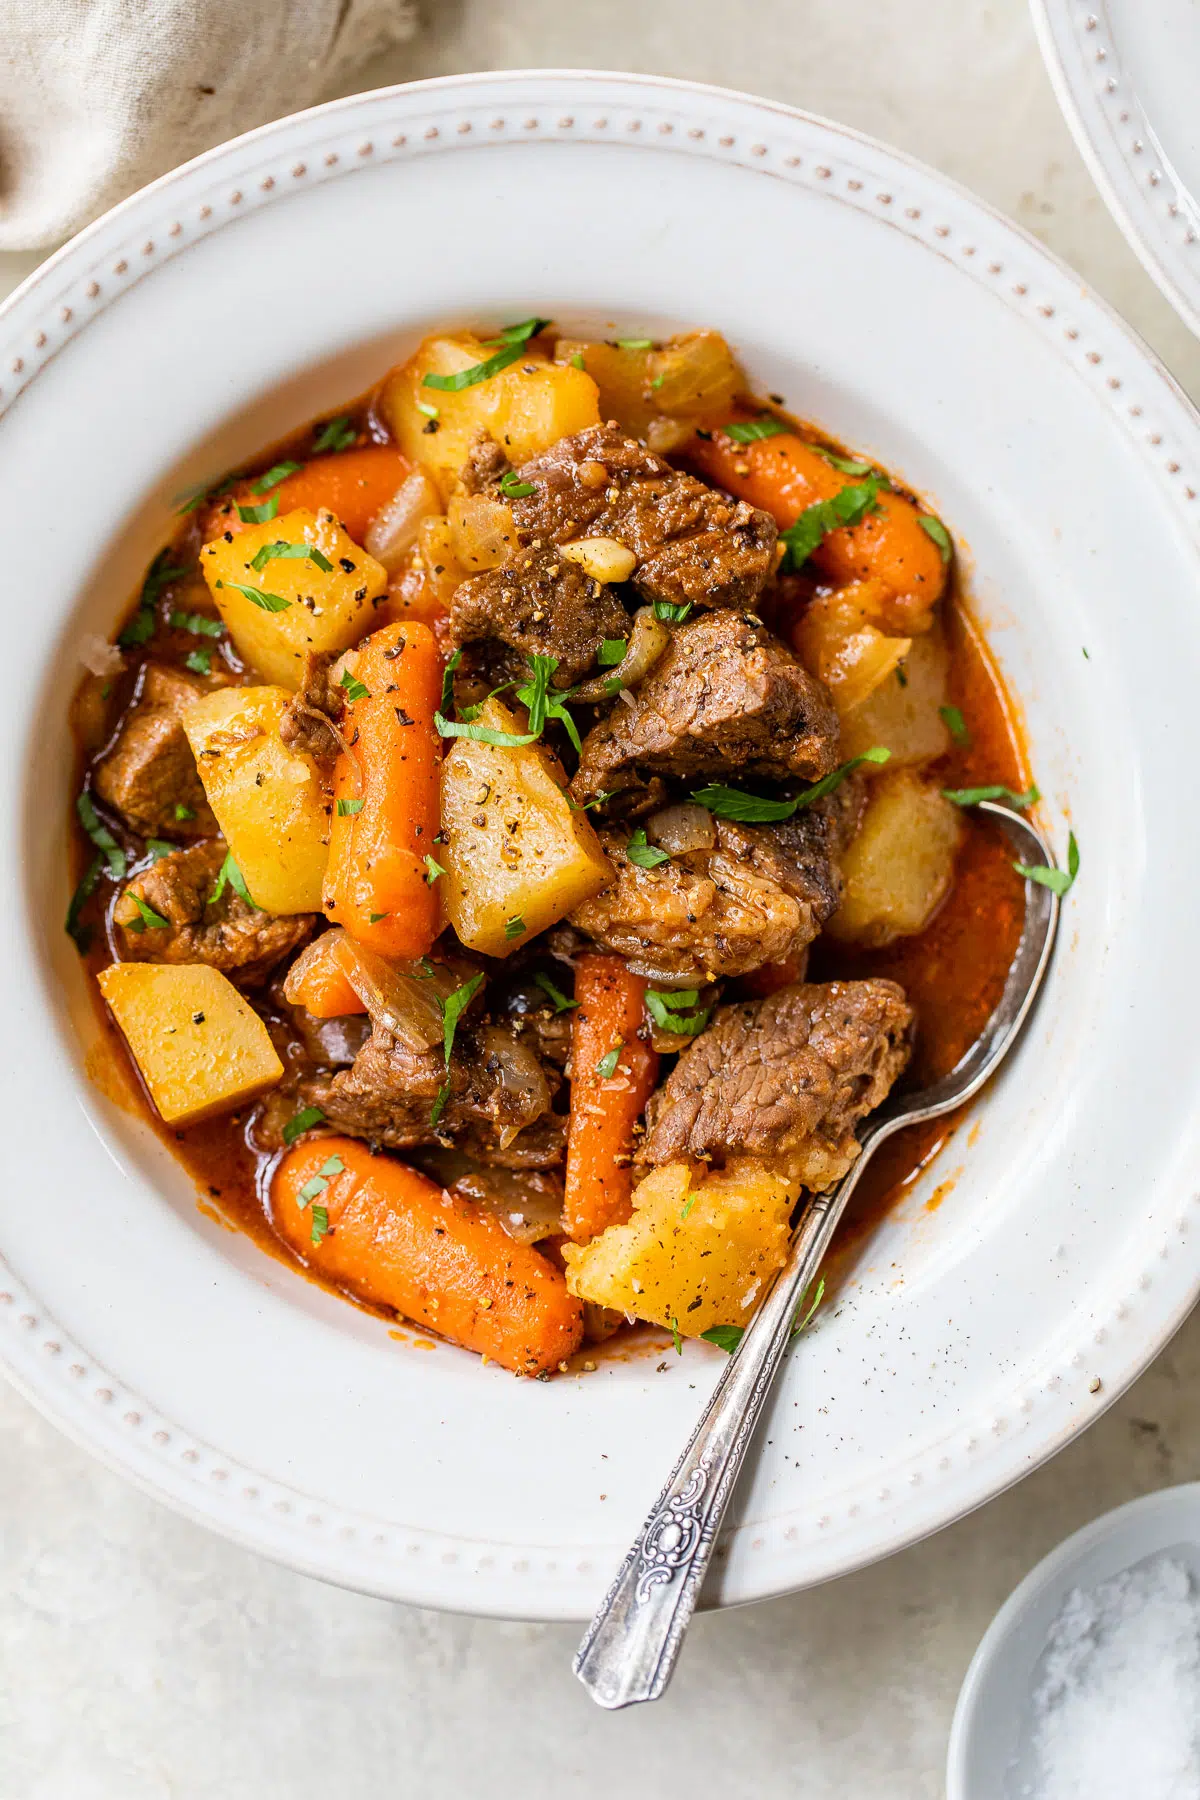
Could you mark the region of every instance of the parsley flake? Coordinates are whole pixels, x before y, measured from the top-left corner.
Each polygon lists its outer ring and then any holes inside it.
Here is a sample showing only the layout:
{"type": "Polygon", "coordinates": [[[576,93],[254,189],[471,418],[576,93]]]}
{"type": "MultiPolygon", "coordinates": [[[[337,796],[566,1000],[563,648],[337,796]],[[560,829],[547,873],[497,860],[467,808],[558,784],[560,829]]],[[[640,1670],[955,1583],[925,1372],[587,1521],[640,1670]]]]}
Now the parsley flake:
{"type": "Polygon", "coordinates": [[[358,434],[348,416],[342,415],[331,420],[324,424],[314,438],[313,445],[314,454],[329,452],[342,452],[352,447],[357,441],[358,434]]]}
{"type": "Polygon", "coordinates": [[[130,897],[138,909],[140,917],[127,922],[127,928],[140,933],[148,928],[164,929],[169,926],[169,921],[155,910],[138,893],[131,893],[130,897]]]}
{"type": "Polygon", "coordinates": [[[984,801],[1002,801],[1013,807],[1023,810],[1037,803],[1041,796],[1037,786],[1033,785],[1024,793],[1018,794],[1006,786],[995,784],[972,788],[940,790],[945,798],[960,807],[972,806],[984,801]]]}
{"type": "Polygon", "coordinates": [[[99,851],[103,852],[109,874],[116,880],[122,880],[127,872],[127,857],[110,830],[103,824],[97,813],[90,793],[85,790],[78,795],[76,803],[77,814],[85,832],[99,851]]]}
{"type": "Polygon", "coordinates": [[[712,1008],[703,1008],[688,1013],[687,1007],[694,1007],[699,997],[698,989],[670,991],[647,990],[644,997],[647,1010],[654,1022],[661,1030],[684,1036],[696,1036],[706,1027],[712,1008]]]}
{"type": "Polygon", "coordinates": [[[364,802],[362,798],[353,799],[339,798],[336,803],[336,816],[341,817],[353,816],[361,812],[364,802]]]}
{"type": "Polygon", "coordinates": [[[157,862],[164,857],[175,853],[177,846],[167,841],[155,838],[147,838],[146,843],[146,848],[153,861],[157,862]]]}
{"type": "Polygon", "coordinates": [[[953,547],[951,537],[941,520],[932,515],[918,515],[918,523],[938,548],[943,564],[948,564],[951,558],[953,547]]]}
{"type": "Polygon", "coordinates": [[[653,603],[653,610],[655,619],[661,622],[681,624],[686,620],[692,609],[692,602],[677,604],[660,600],[653,603]]]}
{"type": "Polygon", "coordinates": [[[790,818],[796,813],[836,790],[855,767],[863,763],[882,764],[890,760],[891,750],[876,746],[842,765],[791,800],[774,800],[722,785],[714,785],[692,792],[690,798],[717,816],[744,822],[774,822],[790,818]]]}
{"type": "Polygon", "coordinates": [[[730,1354],[738,1347],[744,1334],[744,1327],[730,1325],[716,1325],[701,1333],[702,1339],[713,1344],[730,1354]]]}
{"type": "Polygon", "coordinates": [[[223,895],[228,885],[245,903],[255,910],[262,910],[254,900],[249,891],[243,875],[232,853],[228,852],[218,873],[217,881],[212,892],[209,896],[208,904],[215,904],[223,895]]]}
{"type": "Polygon", "coordinates": [[[574,352],[569,356],[568,361],[571,366],[579,370],[585,370],[585,360],[582,352],[574,352]]]}
{"type": "Polygon", "coordinates": [[[872,476],[860,483],[850,483],[830,498],[816,502],[805,509],[793,524],[779,535],[787,553],[785,568],[799,569],[833,530],[857,524],[878,505],[879,480],[872,476]]]}
{"type": "Polygon", "coordinates": [[[610,667],[618,665],[624,660],[628,646],[628,638],[607,639],[602,640],[597,656],[597,662],[602,667],[610,667]]]}
{"type": "Polygon", "coordinates": [[[353,703],[370,698],[370,690],[360,681],[353,676],[348,669],[344,669],[339,680],[339,685],[344,691],[348,700],[353,703]]]}
{"type": "Polygon", "coordinates": [[[681,1356],[683,1352],[683,1348],[681,1336],[679,1331],[677,1318],[673,1315],[671,1319],[671,1328],[674,1346],[677,1354],[681,1356]]]}
{"type": "Polygon", "coordinates": [[[505,925],[505,936],[507,940],[513,940],[525,934],[527,928],[523,919],[519,916],[515,916],[507,921],[505,925]]]}
{"type": "Polygon", "coordinates": [[[272,521],[277,516],[279,509],[279,493],[272,493],[268,499],[260,504],[243,505],[238,503],[236,509],[241,522],[248,525],[255,525],[272,521]]]}
{"type": "Polygon", "coordinates": [[[314,1126],[324,1121],[326,1115],[320,1107],[311,1104],[293,1115],[283,1126],[282,1135],[285,1145],[292,1146],[298,1138],[314,1126]]]}
{"type": "Polygon", "coordinates": [[[176,802],[174,809],[174,818],[178,821],[183,821],[195,819],[195,811],[181,802],[176,802]]]}
{"type": "Polygon", "coordinates": [[[169,625],[173,629],[215,639],[220,638],[224,633],[225,627],[222,621],[203,614],[172,611],[169,616],[169,625]]]}
{"type": "Polygon", "coordinates": [[[326,1206],[314,1203],[311,1210],[311,1242],[314,1247],[320,1245],[329,1230],[328,1210],[326,1206]]]}
{"type": "Polygon", "coordinates": [[[261,572],[271,560],[307,560],[324,573],[331,573],[334,565],[318,549],[305,543],[296,543],[283,540],[276,541],[262,545],[251,560],[250,566],[257,572],[261,572]]]}
{"type": "Polygon", "coordinates": [[[264,494],[279,486],[286,479],[300,470],[303,465],[293,460],[286,460],[273,466],[251,484],[251,490],[256,494],[264,494]]]}
{"type": "Polygon", "coordinates": [[[625,853],[628,860],[639,867],[648,870],[657,867],[670,860],[668,853],[660,848],[649,844],[647,840],[647,834],[644,828],[637,828],[627,841],[625,853]]]}
{"type": "Polygon", "coordinates": [[[971,734],[960,709],[952,705],[943,705],[938,708],[939,714],[955,742],[965,748],[971,744],[971,734]]]}
{"type": "Polygon", "coordinates": [[[1019,875],[1048,889],[1061,898],[1068,892],[1075,882],[1080,864],[1080,854],[1073,830],[1069,835],[1068,846],[1068,860],[1066,870],[1040,865],[1028,865],[1017,863],[1013,865],[1019,875]]]}
{"type": "Polygon", "coordinates": [[[192,672],[205,676],[211,673],[212,651],[206,647],[198,647],[188,652],[185,658],[185,667],[192,672]]]}
{"type": "Polygon", "coordinates": [[[508,342],[492,356],[452,375],[445,375],[433,372],[425,373],[421,386],[445,392],[459,392],[485,381],[507,368],[524,354],[525,339],[515,342],[508,342]]]}
{"type": "Polygon", "coordinates": [[[616,340],[617,347],[622,350],[629,351],[642,351],[651,349],[654,341],[650,338],[626,338],[616,340]]]}
{"type": "Polygon", "coordinates": [[[752,421],[734,423],[724,426],[724,433],[736,443],[747,444],[789,432],[789,428],[783,421],[768,413],[752,421]]]}
{"type": "Polygon", "coordinates": [[[818,455],[830,465],[842,473],[859,478],[871,475],[874,471],[871,464],[841,455],[823,446],[811,445],[818,455]]]}
{"type": "Polygon", "coordinates": [[[533,494],[536,490],[534,484],[522,481],[516,473],[510,470],[504,476],[499,483],[500,491],[509,498],[521,498],[533,494]]]}
{"type": "Polygon", "coordinates": [[[480,971],[468,981],[455,990],[444,1000],[440,1002],[444,1029],[443,1036],[445,1067],[449,1070],[452,1049],[458,1021],[484,980],[484,972],[480,971]]]}
{"type": "Polygon", "coordinates": [[[614,1075],[617,1069],[620,1053],[624,1046],[624,1040],[620,1040],[596,1063],[595,1074],[602,1080],[608,1080],[614,1075]]]}
{"type": "Polygon", "coordinates": [[[102,853],[98,853],[92,860],[77,886],[71,899],[65,921],[65,929],[81,953],[86,952],[92,936],[90,928],[80,924],[80,916],[87,901],[95,892],[106,860],[102,853]]]}
{"type": "Polygon", "coordinates": [[[553,1006],[556,1014],[578,1007],[580,1003],[568,997],[558,988],[546,973],[538,971],[533,978],[535,984],[547,995],[553,1006]]]}
{"type": "Polygon", "coordinates": [[[531,681],[517,688],[516,696],[528,710],[530,731],[535,738],[541,735],[548,718],[553,718],[562,723],[576,751],[581,751],[581,743],[576,726],[564,703],[572,690],[555,691],[550,687],[551,679],[558,666],[558,658],[534,654],[527,660],[533,675],[531,681]]]}
{"type": "Polygon", "coordinates": [[[430,1128],[436,1127],[450,1095],[451,1089],[451,1084],[448,1078],[440,1088],[434,1102],[430,1117],[430,1128]]]}
{"type": "Polygon", "coordinates": [[[447,873],[446,869],[436,861],[431,854],[426,854],[423,859],[426,870],[426,881],[429,886],[440,877],[447,873]]]}
{"type": "Polygon", "coordinates": [[[261,610],[271,613],[278,613],[288,608],[291,603],[287,598],[247,585],[232,581],[217,580],[217,588],[229,587],[239,592],[261,610]]]}
{"type": "Polygon", "coordinates": [[[484,340],[488,348],[497,345],[513,345],[524,346],[529,339],[537,335],[549,325],[551,321],[538,317],[531,318],[503,328],[495,339],[484,340]]]}

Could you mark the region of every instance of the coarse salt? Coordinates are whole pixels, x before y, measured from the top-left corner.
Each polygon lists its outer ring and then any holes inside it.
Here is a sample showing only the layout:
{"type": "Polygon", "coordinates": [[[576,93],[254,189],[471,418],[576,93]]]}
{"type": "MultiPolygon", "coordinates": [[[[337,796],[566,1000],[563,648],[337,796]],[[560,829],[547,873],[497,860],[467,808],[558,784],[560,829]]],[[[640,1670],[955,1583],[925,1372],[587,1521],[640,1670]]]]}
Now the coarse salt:
{"type": "Polygon", "coordinates": [[[1178,1559],[1164,1552],[1093,1587],[1069,1592],[1050,1630],[1034,1696],[1034,1778],[1023,1790],[1030,1800],[1200,1800],[1200,1596],[1195,1579],[1178,1559]]]}

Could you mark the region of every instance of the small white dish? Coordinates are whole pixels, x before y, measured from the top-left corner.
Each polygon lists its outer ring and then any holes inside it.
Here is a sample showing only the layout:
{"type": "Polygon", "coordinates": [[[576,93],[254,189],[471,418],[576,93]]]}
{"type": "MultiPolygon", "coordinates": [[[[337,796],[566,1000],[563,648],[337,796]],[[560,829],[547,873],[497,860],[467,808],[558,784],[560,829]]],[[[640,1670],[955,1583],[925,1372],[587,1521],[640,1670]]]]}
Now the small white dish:
{"type": "Polygon", "coordinates": [[[763,101],[648,77],[550,72],[453,78],[357,96],[265,127],[184,167],[116,209],[49,261],[0,311],[0,499],[9,689],[0,717],[0,829],[11,898],[0,997],[11,1046],[0,1220],[0,1358],[26,1392],[80,1442],[189,1515],[307,1572],[388,1597],[508,1617],[589,1617],[722,1365],[715,1348],[611,1360],[582,1377],[522,1383],[446,1345],[422,1348],[307,1282],[198,1209],[196,1189],[142,1120],[87,1079],[98,1023],[63,922],[70,885],[64,850],[75,766],[66,713],[83,631],[108,633],[173,521],[172,498],[366,387],[434,325],[547,316],[609,335],[708,324],[727,333],[758,386],[913,483],[965,545],[976,609],[1024,715],[1047,828],[1061,855],[1070,823],[1083,857],[1034,1025],[964,1131],[871,1239],[784,1371],[705,1594],[708,1605],[746,1601],[836,1576],[931,1532],[1012,1483],[1069,1440],[1149,1362],[1193,1304],[1200,1274],[1200,1042],[1194,1028],[1200,835],[1186,828],[1188,783],[1200,760],[1200,422],[1165,372],[1117,319],[1036,243],[940,176],[847,130],[763,101]]]}
{"type": "Polygon", "coordinates": [[[1145,1495],[1102,1516],[1061,1543],[1021,1582],[989,1626],[968,1669],[955,1711],[948,1752],[947,1800],[1015,1800],[1027,1791],[1036,1768],[1032,1761],[1033,1703],[1038,1668],[1052,1625],[1071,1589],[1093,1587],[1160,1553],[1168,1552],[1200,1580],[1200,1483],[1190,1483],[1145,1495]]]}
{"type": "Polygon", "coordinates": [[[1031,0],[1033,16],[1049,73],[1067,122],[1106,202],[1141,262],[1192,330],[1200,335],[1200,115],[1196,103],[1197,72],[1200,68],[1200,11],[1192,0],[1031,0]]]}

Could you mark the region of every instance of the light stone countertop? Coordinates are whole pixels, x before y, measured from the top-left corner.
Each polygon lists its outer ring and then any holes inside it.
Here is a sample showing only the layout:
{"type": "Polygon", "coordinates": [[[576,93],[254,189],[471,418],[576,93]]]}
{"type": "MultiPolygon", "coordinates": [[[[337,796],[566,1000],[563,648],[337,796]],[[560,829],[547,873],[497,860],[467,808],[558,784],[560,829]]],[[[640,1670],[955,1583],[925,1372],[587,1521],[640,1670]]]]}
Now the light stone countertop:
{"type": "MultiPolygon", "coordinates": [[[[1147,1490],[1200,1476],[1200,1419],[1188,1401],[1200,1378],[1200,1318],[1195,1316],[1137,1386],[1056,1460],[973,1517],[879,1566],[819,1590],[698,1621],[672,1690],[658,1706],[612,1717],[595,1710],[569,1673],[575,1628],[501,1624],[405,1609],[332,1589],[259,1560],[167,1512],[75,1449],[0,1383],[0,1800],[366,1800],[382,1791],[445,1800],[485,1793],[497,1800],[600,1800],[621,1792],[716,1795],[725,1800],[932,1800],[942,1793],[946,1736],[957,1690],[978,1637],[1015,1582],[1058,1540],[1101,1511],[1147,1490]]],[[[1200,398],[1200,349],[1143,273],[1106,212],[1059,117],[1022,0],[887,0],[869,9],[802,0],[425,0],[434,21],[416,47],[371,69],[361,85],[486,67],[589,66],[654,71],[732,85],[804,106],[870,132],[938,166],[1034,232],[1126,315],[1193,395],[1200,398]]],[[[0,293],[35,266],[37,257],[0,256],[0,293]]]]}

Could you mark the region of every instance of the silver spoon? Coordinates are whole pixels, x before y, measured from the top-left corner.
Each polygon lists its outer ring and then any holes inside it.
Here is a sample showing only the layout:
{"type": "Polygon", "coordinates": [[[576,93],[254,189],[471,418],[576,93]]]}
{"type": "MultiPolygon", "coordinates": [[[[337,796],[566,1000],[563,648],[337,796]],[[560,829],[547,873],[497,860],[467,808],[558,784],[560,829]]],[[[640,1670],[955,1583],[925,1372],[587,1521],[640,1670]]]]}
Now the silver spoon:
{"type": "MultiPolygon", "coordinates": [[[[860,1129],[861,1154],[837,1188],[813,1197],[795,1234],[786,1263],[744,1333],[673,1472],[630,1549],[580,1645],[572,1666],[596,1703],[611,1710],[660,1697],[667,1686],[709,1565],[719,1530],[761,1414],[790,1341],[797,1310],[817,1272],[837,1224],[875,1148],[899,1129],[946,1115],[973,1097],[1002,1063],[1029,1012],[1049,961],[1059,913],[1058,894],[1044,885],[1026,879],[1024,928],[1000,1001],[979,1038],[949,1074],[925,1090],[892,1098],[860,1129]]],[[[979,807],[1006,831],[1022,864],[1056,867],[1047,843],[1027,821],[1008,807],[983,801],[979,807]]]]}

